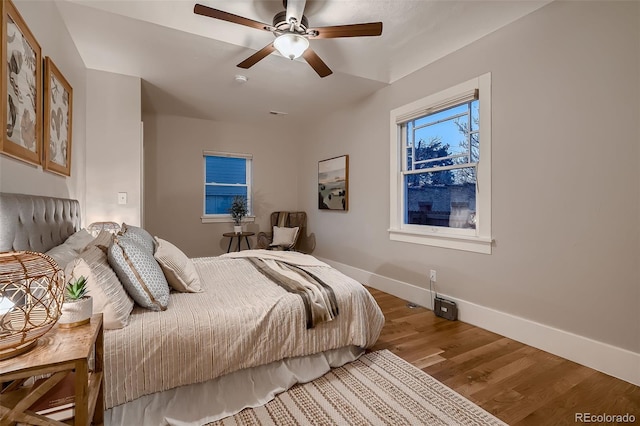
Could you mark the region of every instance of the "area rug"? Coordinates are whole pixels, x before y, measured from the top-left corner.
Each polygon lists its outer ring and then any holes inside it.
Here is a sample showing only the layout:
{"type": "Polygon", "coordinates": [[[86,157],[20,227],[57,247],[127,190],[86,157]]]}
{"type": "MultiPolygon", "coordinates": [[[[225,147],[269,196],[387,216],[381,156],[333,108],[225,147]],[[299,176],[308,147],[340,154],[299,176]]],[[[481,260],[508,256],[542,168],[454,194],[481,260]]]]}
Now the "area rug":
{"type": "Polygon", "coordinates": [[[412,365],[386,350],[366,354],[356,361],[332,370],[320,378],[308,383],[295,386],[261,407],[244,410],[237,414],[209,424],[206,426],[237,425],[388,425],[507,425],[500,420],[412,365]]]}

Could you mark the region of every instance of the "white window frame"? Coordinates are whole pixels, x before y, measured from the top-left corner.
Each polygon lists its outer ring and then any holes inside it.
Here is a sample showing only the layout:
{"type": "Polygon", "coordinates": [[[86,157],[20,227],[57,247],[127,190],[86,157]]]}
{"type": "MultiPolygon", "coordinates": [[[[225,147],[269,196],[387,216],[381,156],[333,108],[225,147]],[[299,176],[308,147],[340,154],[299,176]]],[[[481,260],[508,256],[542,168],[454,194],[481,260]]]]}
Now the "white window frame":
{"type": "Polygon", "coordinates": [[[389,234],[390,240],[487,254],[491,254],[492,245],[491,222],[491,74],[488,73],[478,77],[392,110],[390,114],[390,223],[389,234]],[[479,135],[479,161],[476,167],[476,214],[477,224],[476,229],[465,229],[426,225],[404,224],[404,209],[405,203],[403,162],[405,158],[402,124],[414,119],[443,110],[465,101],[477,89],[479,97],[479,135]]]}
{"type": "Polygon", "coordinates": [[[203,160],[202,195],[203,207],[201,219],[201,223],[232,223],[233,221],[230,214],[205,214],[206,202],[206,157],[211,156],[237,158],[242,158],[247,160],[246,177],[247,185],[247,203],[249,214],[241,220],[243,223],[254,222],[256,217],[253,214],[252,196],[253,182],[252,184],[253,168],[253,157],[251,154],[210,151],[205,150],[203,153],[203,160]]]}

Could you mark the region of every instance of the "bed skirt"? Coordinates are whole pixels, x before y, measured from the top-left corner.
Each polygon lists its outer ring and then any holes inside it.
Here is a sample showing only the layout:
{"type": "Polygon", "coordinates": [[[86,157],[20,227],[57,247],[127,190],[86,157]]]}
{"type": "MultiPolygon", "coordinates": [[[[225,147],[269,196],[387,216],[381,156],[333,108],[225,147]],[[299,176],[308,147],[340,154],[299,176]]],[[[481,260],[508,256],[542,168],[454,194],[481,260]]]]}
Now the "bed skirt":
{"type": "Polygon", "coordinates": [[[341,366],[358,358],[365,350],[354,346],[350,346],[304,357],[291,358],[261,366],[245,369],[205,382],[176,388],[142,397],[130,402],[111,408],[105,412],[105,426],[136,425],[145,425],[200,426],[240,412],[245,408],[253,408],[263,405],[271,400],[278,394],[288,389],[297,383],[305,383],[322,376],[332,368],[341,366]]]}

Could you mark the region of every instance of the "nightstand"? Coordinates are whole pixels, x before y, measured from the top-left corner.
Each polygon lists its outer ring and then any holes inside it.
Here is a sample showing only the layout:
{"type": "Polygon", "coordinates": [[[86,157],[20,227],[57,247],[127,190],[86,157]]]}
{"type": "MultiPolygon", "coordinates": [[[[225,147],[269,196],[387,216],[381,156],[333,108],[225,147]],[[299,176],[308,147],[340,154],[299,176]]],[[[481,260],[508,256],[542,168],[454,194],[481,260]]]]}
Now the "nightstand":
{"type": "Polygon", "coordinates": [[[56,325],[47,333],[39,339],[35,348],[26,353],[0,362],[0,383],[10,383],[2,391],[0,398],[0,425],[11,424],[18,421],[30,424],[43,425],[66,425],[67,423],[58,422],[32,412],[27,409],[45,392],[54,386],[71,371],[75,371],[75,412],[74,425],[102,425],[104,409],[103,374],[103,329],[102,314],[95,314],[89,324],[69,329],[63,329],[56,325]],[[30,386],[23,386],[25,380],[31,377],[46,374],[52,375],[32,393],[30,386]]]}

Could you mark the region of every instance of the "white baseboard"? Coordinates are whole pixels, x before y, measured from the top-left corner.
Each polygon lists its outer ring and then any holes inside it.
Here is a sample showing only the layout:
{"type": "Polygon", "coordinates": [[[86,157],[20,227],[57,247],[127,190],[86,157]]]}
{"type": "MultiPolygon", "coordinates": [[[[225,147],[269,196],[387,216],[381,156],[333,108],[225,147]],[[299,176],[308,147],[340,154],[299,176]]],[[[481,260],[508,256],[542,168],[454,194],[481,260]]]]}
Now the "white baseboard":
{"type": "MultiPolygon", "coordinates": [[[[640,386],[640,354],[533,321],[472,303],[467,301],[440,294],[442,296],[455,302],[458,307],[458,319],[465,322],[548,352],[636,385],[640,386]]],[[[431,309],[432,294],[429,290],[331,260],[319,258],[336,269],[362,283],[400,298],[431,309]]]]}

